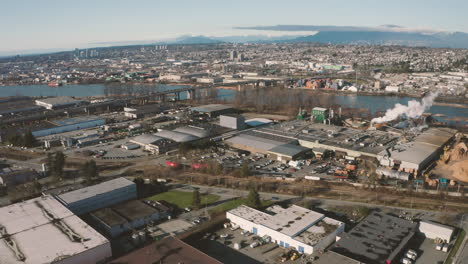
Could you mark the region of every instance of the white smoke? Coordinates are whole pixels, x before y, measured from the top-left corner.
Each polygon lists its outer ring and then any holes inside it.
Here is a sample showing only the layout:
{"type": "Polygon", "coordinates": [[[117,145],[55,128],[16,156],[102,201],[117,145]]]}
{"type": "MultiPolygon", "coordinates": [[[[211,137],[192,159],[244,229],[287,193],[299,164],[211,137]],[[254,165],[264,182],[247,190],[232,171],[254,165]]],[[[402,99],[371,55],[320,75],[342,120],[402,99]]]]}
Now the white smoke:
{"type": "Polygon", "coordinates": [[[388,122],[396,119],[401,116],[405,116],[407,118],[416,118],[420,117],[423,113],[431,107],[435,99],[438,95],[438,92],[432,92],[423,98],[422,98],[421,102],[414,100],[408,101],[408,105],[404,105],[397,103],[392,109],[388,109],[383,117],[373,118],[370,123],[379,123],[388,122]]]}

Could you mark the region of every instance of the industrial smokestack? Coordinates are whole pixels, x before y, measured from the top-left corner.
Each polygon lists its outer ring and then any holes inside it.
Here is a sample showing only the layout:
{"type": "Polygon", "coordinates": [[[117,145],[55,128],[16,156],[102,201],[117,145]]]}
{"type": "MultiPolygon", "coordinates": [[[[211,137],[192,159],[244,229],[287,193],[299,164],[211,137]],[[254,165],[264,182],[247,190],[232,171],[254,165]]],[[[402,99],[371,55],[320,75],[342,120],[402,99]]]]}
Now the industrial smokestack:
{"type": "Polygon", "coordinates": [[[438,92],[432,93],[422,98],[421,102],[414,100],[408,101],[408,105],[404,105],[397,103],[392,109],[388,109],[383,117],[373,118],[370,123],[380,123],[392,121],[396,119],[401,116],[404,116],[408,118],[416,118],[420,117],[423,113],[431,107],[435,99],[438,95],[438,92]]]}

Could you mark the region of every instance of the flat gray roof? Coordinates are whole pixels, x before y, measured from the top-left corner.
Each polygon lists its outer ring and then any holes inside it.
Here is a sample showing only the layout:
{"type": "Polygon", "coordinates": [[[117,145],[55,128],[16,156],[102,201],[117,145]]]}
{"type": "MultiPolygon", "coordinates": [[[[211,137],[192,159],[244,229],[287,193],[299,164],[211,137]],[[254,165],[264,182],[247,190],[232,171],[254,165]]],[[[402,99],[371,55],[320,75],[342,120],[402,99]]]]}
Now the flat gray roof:
{"type": "Polygon", "coordinates": [[[88,116],[84,116],[69,118],[62,119],[50,121],[53,123],[59,126],[62,126],[76,124],[92,121],[99,120],[103,120],[103,118],[97,116],[92,115],[88,116]]]}
{"type": "Polygon", "coordinates": [[[139,200],[130,200],[132,201],[125,202],[111,207],[112,209],[113,210],[122,216],[125,217],[128,221],[132,221],[143,218],[148,217],[156,213],[158,213],[158,210],[146,204],[139,200]]]}
{"type": "Polygon", "coordinates": [[[276,154],[282,155],[284,156],[293,157],[311,149],[297,145],[289,144],[284,144],[282,145],[276,146],[269,150],[269,152],[276,154]]]}
{"type": "Polygon", "coordinates": [[[332,251],[327,251],[327,252],[320,256],[320,258],[316,261],[314,261],[314,264],[361,264],[361,262],[355,260],[345,256],[339,254],[332,251]]]}
{"type": "Polygon", "coordinates": [[[332,246],[331,250],[335,252],[362,262],[369,264],[381,264],[388,260],[392,260],[402,249],[415,233],[417,224],[407,220],[396,217],[383,213],[373,212],[363,220],[355,227],[350,232],[341,234],[341,239],[332,246]]]}
{"type": "Polygon", "coordinates": [[[205,113],[219,111],[230,109],[234,109],[233,108],[231,105],[215,104],[208,104],[210,105],[205,105],[193,107],[191,108],[193,111],[202,112],[207,112],[205,113]]]}
{"type": "Polygon", "coordinates": [[[103,193],[109,192],[116,189],[122,188],[128,186],[136,184],[125,178],[122,177],[115,179],[98,184],[69,192],[57,196],[62,200],[68,204],[85,199],[96,196],[103,193]]]}

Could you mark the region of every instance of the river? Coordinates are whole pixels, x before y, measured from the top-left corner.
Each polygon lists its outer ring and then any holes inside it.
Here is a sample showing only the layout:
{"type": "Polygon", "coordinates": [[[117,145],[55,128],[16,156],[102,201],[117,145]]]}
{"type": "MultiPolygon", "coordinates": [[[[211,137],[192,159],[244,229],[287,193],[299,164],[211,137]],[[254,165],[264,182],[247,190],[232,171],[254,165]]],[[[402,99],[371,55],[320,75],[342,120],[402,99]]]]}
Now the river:
{"type": "MultiPolygon", "coordinates": [[[[169,90],[184,87],[180,85],[144,84],[71,84],[58,87],[50,87],[46,85],[3,86],[0,86],[0,97],[11,96],[72,96],[79,97],[100,96],[130,94],[148,94],[152,92],[169,90]]],[[[363,108],[368,109],[372,112],[383,111],[392,107],[397,103],[405,105],[412,100],[420,100],[409,97],[385,96],[350,95],[330,94],[326,96],[331,96],[335,98],[336,102],[344,107],[359,108],[363,108]]],[[[468,104],[462,104],[463,107],[458,107],[450,104],[440,105],[434,104],[427,112],[437,115],[437,119],[452,123],[455,118],[466,119],[460,123],[467,124],[468,112],[468,104]]],[[[227,89],[217,89],[216,95],[218,99],[229,101],[234,99],[236,91],[227,89]]],[[[186,94],[182,93],[180,99],[186,99],[186,94]]]]}

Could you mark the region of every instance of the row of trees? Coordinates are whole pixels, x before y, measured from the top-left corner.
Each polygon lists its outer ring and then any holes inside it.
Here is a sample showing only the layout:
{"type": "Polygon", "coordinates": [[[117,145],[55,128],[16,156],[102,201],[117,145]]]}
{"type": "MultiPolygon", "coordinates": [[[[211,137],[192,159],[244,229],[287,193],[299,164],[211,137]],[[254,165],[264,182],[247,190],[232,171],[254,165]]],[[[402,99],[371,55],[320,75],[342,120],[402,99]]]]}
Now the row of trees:
{"type": "Polygon", "coordinates": [[[99,177],[99,173],[97,165],[95,161],[93,160],[91,160],[84,163],[81,169],[82,175],[87,183],[91,182],[99,177]]]}
{"type": "Polygon", "coordinates": [[[57,151],[57,152],[47,154],[47,163],[46,161],[47,170],[48,174],[55,179],[58,180],[63,177],[66,157],[61,151],[57,151]]]}
{"type": "Polygon", "coordinates": [[[12,135],[7,139],[8,143],[12,144],[13,146],[20,147],[33,147],[36,145],[37,141],[35,137],[33,135],[31,131],[29,131],[23,134],[16,134],[12,135]]]}
{"type": "MultiPolygon", "coordinates": [[[[245,202],[246,205],[253,208],[260,208],[262,205],[260,197],[258,192],[255,187],[251,187],[251,188],[245,202]]],[[[192,198],[192,207],[196,209],[202,208],[201,207],[201,195],[198,189],[197,189],[193,191],[192,198]]]]}
{"type": "MultiPolygon", "coordinates": [[[[61,179],[64,175],[64,168],[66,160],[66,157],[63,152],[59,151],[47,154],[47,160],[46,165],[48,174],[57,181],[61,179]]],[[[86,182],[90,182],[95,179],[99,177],[99,171],[96,162],[93,160],[91,160],[86,162],[81,166],[80,171],[86,182]]]]}

